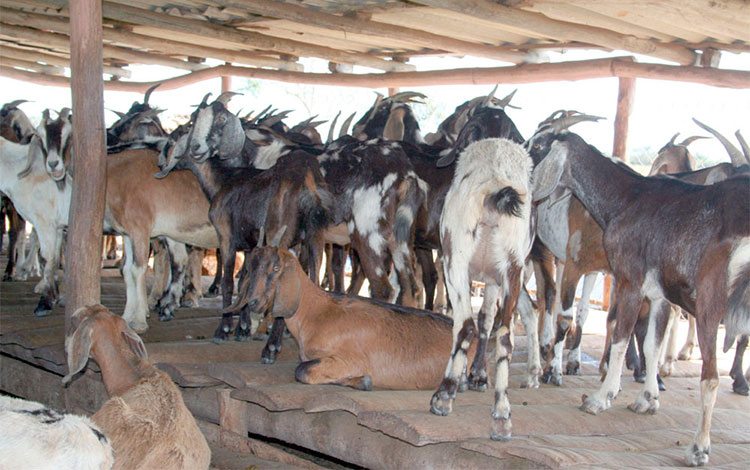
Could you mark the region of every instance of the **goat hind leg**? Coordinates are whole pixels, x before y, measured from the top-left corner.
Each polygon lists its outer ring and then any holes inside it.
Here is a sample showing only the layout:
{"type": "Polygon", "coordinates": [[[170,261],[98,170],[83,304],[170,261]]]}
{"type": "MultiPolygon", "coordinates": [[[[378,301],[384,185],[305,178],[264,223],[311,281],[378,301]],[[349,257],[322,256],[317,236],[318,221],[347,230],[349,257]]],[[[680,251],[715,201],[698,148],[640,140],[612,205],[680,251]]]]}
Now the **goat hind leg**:
{"type": "Polygon", "coordinates": [[[490,437],[493,440],[500,440],[504,441],[510,438],[512,429],[511,416],[511,408],[507,392],[509,381],[509,370],[513,347],[513,315],[519,294],[520,283],[510,286],[511,292],[504,297],[501,314],[501,324],[496,337],[496,352],[497,362],[494,409],[492,415],[493,419],[490,437]]]}
{"type": "Polygon", "coordinates": [[[370,375],[362,375],[360,371],[356,371],[344,360],[336,356],[332,356],[301,362],[297,367],[295,371],[295,379],[300,382],[308,384],[334,384],[346,386],[361,390],[368,391],[372,389],[372,381],[370,375]]]}
{"type": "Polygon", "coordinates": [[[668,338],[664,352],[663,359],[660,363],[660,373],[662,377],[670,376],[674,371],[675,364],[677,359],[677,346],[678,348],[677,337],[679,328],[680,308],[672,304],[671,311],[670,328],[667,330],[668,338]]]}
{"type": "Polygon", "coordinates": [[[486,362],[487,350],[487,344],[489,339],[490,329],[492,328],[497,311],[497,302],[499,295],[499,287],[496,285],[488,284],[485,289],[483,302],[479,312],[477,321],[479,337],[476,353],[469,372],[468,379],[468,387],[473,390],[482,392],[487,390],[488,383],[488,378],[486,362]]]}
{"type": "MultiPolygon", "coordinates": [[[[730,373],[730,377],[733,379],[733,383],[732,387],[734,392],[747,397],[749,393],[747,379],[743,372],[742,361],[743,363],[743,357],[748,344],[748,335],[742,335],[738,341],[736,347],[735,357],[733,363],[730,373]]],[[[750,368],[748,370],[750,373],[750,368]]]]}
{"type": "Polygon", "coordinates": [[[589,311],[589,301],[597,277],[597,273],[589,273],[584,276],[582,294],[576,309],[576,316],[575,329],[572,335],[572,341],[568,358],[565,370],[565,375],[580,375],[581,361],[581,350],[582,330],[587,318],[589,311]]]}
{"type": "Polygon", "coordinates": [[[538,388],[540,384],[541,365],[538,332],[538,316],[534,309],[528,293],[524,286],[521,290],[518,303],[518,311],[526,332],[527,340],[527,369],[524,379],[521,383],[521,388],[538,388]]]}
{"type": "Polygon", "coordinates": [[[671,315],[671,305],[663,298],[650,298],[651,307],[648,317],[648,325],[641,354],[646,359],[646,376],[644,386],[634,402],[627,407],[632,411],[642,414],[655,414],[659,407],[659,391],[661,387],[658,380],[658,364],[665,332],[668,326],[671,315]]]}
{"type": "Polygon", "coordinates": [[[683,346],[678,354],[677,359],[680,360],[689,360],[693,355],[694,350],[697,343],[696,324],[695,319],[693,315],[688,314],[688,318],[689,326],[685,344],[683,346]]]}

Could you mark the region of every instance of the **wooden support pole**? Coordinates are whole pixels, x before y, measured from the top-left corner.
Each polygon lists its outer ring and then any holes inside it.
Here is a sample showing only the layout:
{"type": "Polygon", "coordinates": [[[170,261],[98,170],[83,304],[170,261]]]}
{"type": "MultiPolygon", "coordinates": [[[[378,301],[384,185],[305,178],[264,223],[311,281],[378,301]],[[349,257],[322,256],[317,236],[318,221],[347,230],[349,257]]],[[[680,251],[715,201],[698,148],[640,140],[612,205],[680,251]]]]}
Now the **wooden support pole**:
{"type": "MultiPolygon", "coordinates": [[[[230,75],[222,75],[221,78],[221,92],[223,93],[229,91],[231,91],[232,87],[232,76],[230,75]]],[[[228,65],[232,65],[229,63],[225,64],[228,65]]]]}
{"type": "Polygon", "coordinates": [[[106,188],[106,155],[102,71],[102,17],[100,0],[78,0],[70,3],[71,19],[71,73],[73,116],[73,143],[75,150],[74,180],[67,237],[67,255],[65,261],[65,278],[66,300],[65,315],[66,331],[70,331],[71,316],[78,308],[100,302],[100,284],[102,235],[106,188]]]}
{"type": "Polygon", "coordinates": [[[628,162],[627,143],[629,121],[635,96],[635,85],[636,79],[627,77],[619,77],[619,89],[616,114],[614,126],[614,142],[612,155],[628,162]]]}

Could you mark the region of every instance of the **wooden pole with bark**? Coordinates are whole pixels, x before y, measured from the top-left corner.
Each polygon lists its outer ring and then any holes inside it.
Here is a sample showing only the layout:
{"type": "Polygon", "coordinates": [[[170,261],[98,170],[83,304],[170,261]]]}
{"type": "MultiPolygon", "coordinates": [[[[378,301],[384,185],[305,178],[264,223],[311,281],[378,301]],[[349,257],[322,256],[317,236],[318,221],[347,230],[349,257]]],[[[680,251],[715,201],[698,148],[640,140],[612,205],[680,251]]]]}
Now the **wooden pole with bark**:
{"type": "Polygon", "coordinates": [[[66,331],[69,331],[72,314],[80,307],[100,302],[101,293],[100,288],[102,233],[106,188],[106,149],[103,100],[102,63],[102,16],[100,0],[78,0],[70,3],[71,39],[71,75],[73,114],[73,142],[75,155],[74,180],[67,237],[67,251],[65,261],[65,296],[66,300],[65,315],[66,331]]]}

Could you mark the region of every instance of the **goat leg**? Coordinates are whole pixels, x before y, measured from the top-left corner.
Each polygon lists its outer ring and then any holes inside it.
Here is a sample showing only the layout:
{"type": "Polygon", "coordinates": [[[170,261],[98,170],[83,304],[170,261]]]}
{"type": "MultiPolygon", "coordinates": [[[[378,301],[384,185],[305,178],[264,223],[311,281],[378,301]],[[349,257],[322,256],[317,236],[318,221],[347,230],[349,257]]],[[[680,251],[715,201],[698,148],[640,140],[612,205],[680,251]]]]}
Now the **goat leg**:
{"type": "Polygon", "coordinates": [[[748,344],[748,335],[742,335],[737,343],[734,361],[730,372],[730,376],[733,380],[733,384],[732,387],[734,392],[741,395],[748,396],[749,392],[747,380],[743,372],[743,357],[748,344]]]}
{"type": "Polygon", "coordinates": [[[221,250],[216,248],[215,252],[216,260],[216,273],[213,281],[204,295],[206,298],[210,298],[217,297],[220,292],[220,287],[222,283],[223,268],[221,250]]]}
{"type": "Polygon", "coordinates": [[[262,352],[261,357],[262,363],[267,364],[273,364],[276,360],[278,354],[281,350],[282,342],[285,329],[285,323],[283,317],[276,317],[273,322],[273,326],[267,342],[262,352]]]}
{"type": "Polygon", "coordinates": [[[483,392],[486,391],[488,384],[488,376],[486,368],[487,342],[488,344],[490,329],[493,325],[497,310],[497,303],[499,295],[499,287],[495,285],[487,285],[482,305],[479,312],[477,321],[479,337],[476,353],[469,372],[468,379],[468,387],[472,390],[483,392]]]}
{"type": "Polygon", "coordinates": [[[370,375],[364,375],[352,376],[352,368],[344,359],[337,357],[325,357],[317,359],[301,362],[297,367],[295,371],[295,379],[300,382],[308,384],[333,384],[346,386],[365,391],[370,391],[372,388],[372,381],[370,375]]]}

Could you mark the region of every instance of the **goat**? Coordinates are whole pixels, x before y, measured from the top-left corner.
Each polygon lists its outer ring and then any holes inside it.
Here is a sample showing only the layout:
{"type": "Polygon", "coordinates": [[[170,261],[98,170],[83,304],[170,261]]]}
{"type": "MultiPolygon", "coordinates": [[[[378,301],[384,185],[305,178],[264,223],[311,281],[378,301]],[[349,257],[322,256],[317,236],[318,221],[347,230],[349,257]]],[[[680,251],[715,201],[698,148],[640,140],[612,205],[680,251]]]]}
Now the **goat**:
{"type": "MultiPolygon", "coordinates": [[[[389,304],[377,300],[327,293],[309,279],[293,254],[271,242],[269,246],[257,246],[248,256],[249,271],[240,287],[240,297],[228,311],[236,311],[247,306],[254,312],[271,311],[273,315],[283,317],[288,329],[299,345],[301,361],[294,372],[298,381],[309,384],[337,384],[370,391],[373,387],[389,389],[429,389],[438,385],[450,347],[451,322],[449,318],[428,312],[389,304]]],[[[472,344],[468,355],[473,355],[476,345],[472,344]]]]}
{"type": "MultiPolygon", "coordinates": [[[[8,261],[1,281],[9,281],[13,278],[16,263],[22,264],[25,259],[25,220],[20,216],[7,196],[2,195],[2,205],[0,211],[0,247],[2,243],[2,239],[5,232],[5,216],[9,221],[8,237],[9,241],[8,250],[8,261]]],[[[28,143],[36,131],[24,112],[17,107],[27,100],[17,100],[4,104],[0,110],[0,136],[11,142],[22,143],[28,143]]],[[[36,259],[36,252],[32,250],[29,255],[30,259],[36,259]]]]}
{"type": "Polygon", "coordinates": [[[7,469],[13,468],[31,470],[77,469],[86,470],[111,470],[114,460],[112,447],[108,439],[89,418],[72,414],[66,414],[50,409],[39,403],[0,395],[0,426],[3,430],[0,440],[0,468],[7,469]]]}
{"type": "Polygon", "coordinates": [[[662,341],[669,316],[669,300],[696,316],[703,365],[701,380],[702,415],[692,444],[687,451],[686,462],[691,465],[702,465],[708,462],[710,447],[710,421],[719,383],[715,355],[717,331],[722,316],[726,324],[725,351],[739,335],[750,333],[750,201],[750,177],[739,176],[708,186],[699,186],[672,179],[651,179],[637,175],[606,158],[575,134],[563,132],[553,122],[541,126],[526,145],[537,164],[536,172],[542,192],[536,195],[537,200],[558,187],[574,193],[604,230],[603,244],[615,276],[614,326],[608,372],[600,389],[591,396],[584,396],[582,410],[596,414],[610,407],[619,390],[623,353],[642,306],[649,305],[648,328],[645,344],[647,375],[643,390],[629,408],[638,413],[655,413],[658,409],[657,364],[662,341]]]}
{"type": "Polygon", "coordinates": [[[487,389],[486,348],[501,298],[501,312],[496,340],[497,369],[491,440],[507,440],[511,433],[510,406],[507,395],[509,365],[513,347],[512,319],[521,289],[522,272],[531,249],[535,231],[531,200],[532,189],[531,178],[532,161],[521,145],[507,139],[484,139],[471,144],[460,154],[451,186],[447,194],[440,221],[440,233],[447,289],[453,310],[453,345],[443,380],[431,400],[431,412],[440,415],[450,414],[457,390],[465,388],[464,377],[467,366],[466,350],[470,340],[478,332],[479,342],[467,381],[471,389],[482,391],[487,389]],[[472,279],[486,282],[484,299],[476,321],[472,317],[469,287],[472,279]]]}
{"type": "Polygon", "coordinates": [[[90,356],[96,361],[101,371],[103,383],[110,398],[91,418],[110,440],[115,454],[114,469],[207,469],[210,463],[210,449],[195,420],[185,405],[180,392],[168,375],[147,362],[147,352],[141,339],[124,320],[100,305],[79,308],[71,317],[72,333],[66,337],[65,346],[69,372],[61,381],[66,386],[85,369],[90,356]]]}
{"type": "MultiPolygon", "coordinates": [[[[282,246],[287,247],[303,241],[307,249],[311,277],[317,283],[319,257],[322,246],[322,229],[327,225],[331,198],[319,169],[317,161],[312,155],[297,151],[279,158],[274,166],[262,172],[253,168],[226,168],[228,159],[217,157],[204,159],[204,153],[198,153],[195,158],[189,158],[188,149],[195,148],[192,140],[195,136],[199,144],[211,135],[214,122],[225,117],[225,101],[230,95],[223,95],[210,106],[201,106],[196,112],[195,122],[188,135],[182,135],[183,140],[177,143],[178,136],[174,135],[170,142],[175,142],[174,147],[165,147],[161,177],[176,167],[190,169],[198,179],[206,197],[210,202],[209,217],[217,232],[223,257],[225,277],[222,285],[223,307],[231,305],[233,289],[233,276],[236,250],[247,250],[256,245],[261,227],[278,228],[285,224],[293,229],[283,240],[282,246]]],[[[213,339],[218,342],[226,340],[232,328],[232,315],[224,315],[213,339]]],[[[269,339],[269,347],[263,351],[264,362],[273,362],[280,345],[272,343],[281,339],[269,339]]],[[[234,332],[237,339],[249,337],[250,329],[246,319],[242,318],[234,332]]],[[[223,144],[213,149],[207,147],[206,153],[215,152],[236,155],[239,149],[227,149],[223,144]]],[[[274,335],[279,336],[283,331],[283,323],[279,321],[274,335]]],[[[239,143],[244,147],[252,145],[242,134],[244,139],[239,143]]],[[[221,132],[231,133],[231,126],[221,132]]]]}

